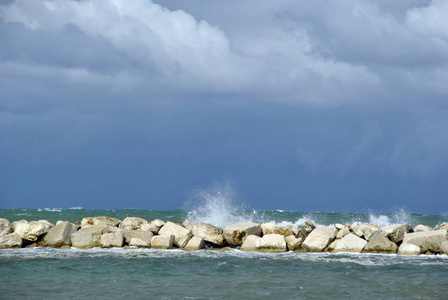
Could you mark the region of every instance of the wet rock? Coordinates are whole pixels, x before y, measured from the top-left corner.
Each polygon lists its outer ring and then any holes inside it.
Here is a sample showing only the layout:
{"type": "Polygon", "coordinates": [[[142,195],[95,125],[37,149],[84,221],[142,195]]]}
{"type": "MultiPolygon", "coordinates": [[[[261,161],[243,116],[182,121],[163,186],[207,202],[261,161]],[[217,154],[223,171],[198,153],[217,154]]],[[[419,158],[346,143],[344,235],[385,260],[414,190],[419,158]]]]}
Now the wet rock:
{"type": "Polygon", "coordinates": [[[414,232],[417,232],[430,231],[434,229],[430,227],[425,225],[420,224],[418,225],[414,228],[414,232]]]}
{"type": "Polygon", "coordinates": [[[283,252],[287,251],[287,247],[286,243],[285,238],[283,235],[277,234],[266,234],[268,235],[264,235],[261,239],[255,241],[255,244],[257,251],[268,252],[283,252]]]}
{"type": "Polygon", "coordinates": [[[439,230],[436,230],[420,232],[412,233],[406,233],[403,240],[403,243],[412,244],[416,245],[416,246],[420,247],[421,253],[423,253],[429,250],[434,253],[438,253],[441,251],[442,243],[448,240],[447,231],[443,229],[439,230]]]}
{"type": "Polygon", "coordinates": [[[295,234],[295,236],[303,239],[304,240],[306,239],[309,234],[313,231],[313,227],[306,225],[302,225],[297,227],[297,234],[295,234]]]}
{"type": "Polygon", "coordinates": [[[261,224],[262,234],[264,235],[274,233],[274,231],[276,227],[277,226],[275,221],[272,221],[267,223],[263,223],[261,224]]]}
{"type": "Polygon", "coordinates": [[[19,248],[21,248],[23,243],[22,238],[19,234],[15,233],[11,233],[0,237],[0,249],[19,248]]]}
{"type": "Polygon", "coordinates": [[[188,242],[193,236],[192,232],[189,230],[180,225],[176,224],[172,222],[167,222],[159,231],[160,236],[161,235],[173,235],[174,237],[174,244],[180,248],[181,248],[185,247],[188,242]]]}
{"type": "Polygon", "coordinates": [[[303,240],[302,238],[298,238],[292,235],[285,237],[285,242],[286,240],[288,250],[293,251],[298,251],[302,249],[301,244],[302,246],[303,240]]]}
{"type": "Polygon", "coordinates": [[[370,253],[396,253],[398,248],[397,245],[384,236],[384,233],[379,230],[373,234],[370,238],[367,244],[364,248],[363,252],[370,253]]]}
{"type": "Polygon", "coordinates": [[[100,247],[100,241],[103,231],[105,227],[102,225],[94,225],[89,227],[85,228],[71,234],[71,240],[72,246],[77,248],[84,249],[96,247],[100,247]]]}
{"type": "Polygon", "coordinates": [[[11,233],[12,231],[11,222],[10,224],[9,220],[2,218],[0,218],[0,237],[4,236],[11,233]]]}
{"type": "Polygon", "coordinates": [[[273,233],[276,234],[278,234],[284,236],[284,237],[294,235],[294,234],[291,229],[291,226],[285,226],[283,227],[275,228],[273,233]]]}
{"type": "Polygon", "coordinates": [[[155,249],[170,249],[173,247],[174,239],[175,239],[174,235],[156,235],[152,237],[151,243],[151,247],[155,249]]]}
{"type": "Polygon", "coordinates": [[[117,247],[122,247],[124,242],[124,239],[123,234],[120,230],[116,232],[110,232],[102,234],[102,235],[100,239],[100,246],[104,248],[117,247]]]}
{"type": "Polygon", "coordinates": [[[421,253],[421,248],[413,244],[402,243],[399,248],[398,250],[398,254],[401,255],[417,255],[421,253]]]}
{"type": "Polygon", "coordinates": [[[361,253],[367,243],[367,241],[363,239],[352,233],[349,233],[335,244],[333,252],[350,252],[361,253]]]}
{"type": "Polygon", "coordinates": [[[240,248],[241,251],[255,251],[257,250],[256,246],[256,242],[259,240],[261,240],[261,237],[254,235],[250,235],[246,237],[241,247],[240,248]]]}
{"type": "Polygon", "coordinates": [[[50,229],[47,233],[39,243],[39,246],[48,247],[59,248],[63,246],[71,246],[71,234],[76,233],[76,228],[74,224],[66,221],[61,221],[63,222],[58,222],[56,226],[50,229]]]}
{"type": "Polygon", "coordinates": [[[131,241],[133,238],[143,240],[145,243],[150,244],[151,244],[151,240],[153,236],[153,233],[149,231],[137,230],[122,230],[125,243],[131,245],[131,241]]]}
{"type": "Polygon", "coordinates": [[[402,242],[405,234],[410,232],[412,228],[412,226],[408,224],[400,224],[398,225],[394,225],[383,227],[381,227],[381,230],[385,232],[390,240],[395,243],[399,243],[402,242]]]}
{"type": "Polygon", "coordinates": [[[329,244],[329,243],[335,239],[337,230],[335,229],[331,229],[325,226],[320,225],[309,234],[302,244],[302,248],[306,249],[306,251],[311,252],[322,252],[329,244]]]}
{"type": "Polygon", "coordinates": [[[188,242],[184,248],[182,249],[189,250],[200,250],[205,248],[205,243],[204,239],[196,236],[193,236],[188,242]]]}
{"type": "Polygon", "coordinates": [[[262,231],[261,229],[261,225],[257,223],[246,222],[242,222],[227,226],[224,230],[223,235],[225,240],[231,245],[238,245],[238,246],[243,244],[243,240],[246,236],[253,235],[260,236],[262,231]]]}
{"type": "Polygon", "coordinates": [[[225,241],[223,235],[223,231],[222,229],[206,223],[200,222],[196,223],[192,226],[192,231],[193,235],[202,238],[206,241],[212,243],[216,245],[221,246],[225,245],[225,241]]]}
{"type": "Polygon", "coordinates": [[[138,217],[126,217],[121,223],[119,226],[121,228],[125,230],[138,230],[140,229],[142,225],[150,223],[146,220],[138,217]]]}

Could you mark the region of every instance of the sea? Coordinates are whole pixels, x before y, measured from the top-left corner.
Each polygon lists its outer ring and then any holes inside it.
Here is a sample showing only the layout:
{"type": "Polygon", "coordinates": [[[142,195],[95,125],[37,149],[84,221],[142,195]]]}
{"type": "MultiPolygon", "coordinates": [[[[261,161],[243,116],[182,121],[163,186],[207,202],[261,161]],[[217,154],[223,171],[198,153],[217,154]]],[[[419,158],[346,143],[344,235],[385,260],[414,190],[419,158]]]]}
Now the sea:
{"type": "MultiPolygon", "coordinates": [[[[403,256],[378,254],[326,253],[298,253],[294,252],[276,253],[241,252],[237,249],[188,251],[179,250],[129,249],[118,248],[106,249],[53,249],[36,247],[30,248],[0,250],[0,299],[448,299],[448,257],[444,255],[403,256]]],[[[0,217],[13,221],[22,220],[48,220],[55,223],[59,220],[78,221],[85,217],[108,216],[123,219],[129,216],[141,217],[149,221],[157,218],[166,221],[182,221],[187,219],[192,222],[202,221],[221,227],[240,221],[267,222],[274,220],[278,226],[299,225],[311,220],[316,225],[331,226],[336,223],[351,223],[355,221],[373,223],[382,226],[405,223],[415,225],[424,224],[432,227],[448,221],[448,215],[428,215],[410,214],[403,210],[398,210],[389,214],[296,212],[280,210],[265,211],[247,210],[210,203],[211,204],[192,209],[165,211],[134,209],[102,210],[91,210],[80,208],[0,209],[0,217]]]]}

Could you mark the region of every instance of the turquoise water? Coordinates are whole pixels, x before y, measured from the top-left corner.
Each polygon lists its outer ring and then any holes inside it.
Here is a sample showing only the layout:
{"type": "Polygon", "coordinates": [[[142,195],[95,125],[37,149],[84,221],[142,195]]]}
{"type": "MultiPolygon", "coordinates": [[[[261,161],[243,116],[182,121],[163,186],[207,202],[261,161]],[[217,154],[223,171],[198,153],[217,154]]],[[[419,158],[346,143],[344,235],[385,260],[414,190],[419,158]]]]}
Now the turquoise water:
{"type": "MultiPolygon", "coordinates": [[[[448,299],[448,255],[428,256],[408,256],[364,254],[298,253],[288,252],[279,254],[244,252],[234,249],[228,251],[208,250],[194,251],[139,249],[92,249],[86,250],[72,249],[24,248],[25,249],[0,250],[0,299],[150,299],[362,299],[448,299]]],[[[150,220],[157,218],[178,221],[188,218],[192,221],[205,221],[218,225],[223,225],[244,219],[259,222],[274,220],[280,224],[300,224],[310,220],[317,224],[329,225],[337,222],[346,223],[357,221],[379,223],[383,225],[398,223],[422,224],[433,226],[447,221],[447,215],[422,215],[408,214],[403,211],[385,215],[372,213],[367,214],[307,213],[280,211],[240,211],[221,209],[216,210],[164,211],[137,210],[29,209],[0,210],[0,217],[14,221],[22,219],[33,220],[46,219],[54,223],[58,220],[80,221],[83,217],[105,215],[122,219],[128,216],[138,216],[150,220]]]]}

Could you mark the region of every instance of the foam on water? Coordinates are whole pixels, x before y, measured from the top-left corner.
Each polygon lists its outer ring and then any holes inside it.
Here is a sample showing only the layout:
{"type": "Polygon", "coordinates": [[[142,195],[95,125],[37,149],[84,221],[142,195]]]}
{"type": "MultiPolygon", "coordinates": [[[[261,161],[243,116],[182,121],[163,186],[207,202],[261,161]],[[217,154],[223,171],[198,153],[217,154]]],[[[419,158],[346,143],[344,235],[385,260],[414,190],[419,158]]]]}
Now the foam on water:
{"type": "Polygon", "coordinates": [[[392,225],[401,224],[413,224],[411,215],[403,208],[400,208],[396,213],[389,215],[388,215],[369,213],[368,217],[369,219],[369,223],[373,224],[377,224],[380,227],[388,226],[392,225]]]}

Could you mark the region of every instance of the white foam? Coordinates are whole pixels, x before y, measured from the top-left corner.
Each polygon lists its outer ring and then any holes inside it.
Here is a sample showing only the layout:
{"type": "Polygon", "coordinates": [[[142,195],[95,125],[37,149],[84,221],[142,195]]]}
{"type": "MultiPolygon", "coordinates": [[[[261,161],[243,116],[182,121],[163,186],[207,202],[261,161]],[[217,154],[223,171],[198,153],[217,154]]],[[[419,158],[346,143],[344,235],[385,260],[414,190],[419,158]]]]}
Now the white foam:
{"type": "Polygon", "coordinates": [[[380,227],[395,225],[400,224],[412,224],[412,218],[410,214],[404,209],[400,207],[396,213],[388,215],[369,213],[369,223],[374,224],[376,224],[380,227]]]}

